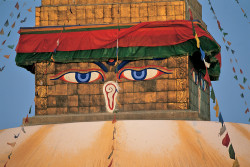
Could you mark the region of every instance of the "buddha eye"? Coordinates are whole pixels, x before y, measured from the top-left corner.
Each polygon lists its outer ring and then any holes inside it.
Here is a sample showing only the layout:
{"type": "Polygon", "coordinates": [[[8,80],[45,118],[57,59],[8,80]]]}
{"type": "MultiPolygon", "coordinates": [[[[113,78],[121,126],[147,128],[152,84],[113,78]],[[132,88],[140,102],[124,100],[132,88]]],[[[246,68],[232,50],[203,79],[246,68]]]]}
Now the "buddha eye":
{"type": "Polygon", "coordinates": [[[172,72],[172,71],[162,67],[154,66],[148,66],[144,67],[127,67],[122,69],[118,72],[117,77],[119,79],[124,78],[128,80],[148,80],[153,79],[163,74],[171,74],[172,72]]]}
{"type": "Polygon", "coordinates": [[[104,72],[102,70],[92,69],[93,70],[89,69],[91,70],[68,70],[60,73],[56,75],[51,77],[51,80],[55,80],[59,79],[70,83],[90,83],[96,81],[100,79],[102,79],[103,82],[105,78],[104,72]]]}

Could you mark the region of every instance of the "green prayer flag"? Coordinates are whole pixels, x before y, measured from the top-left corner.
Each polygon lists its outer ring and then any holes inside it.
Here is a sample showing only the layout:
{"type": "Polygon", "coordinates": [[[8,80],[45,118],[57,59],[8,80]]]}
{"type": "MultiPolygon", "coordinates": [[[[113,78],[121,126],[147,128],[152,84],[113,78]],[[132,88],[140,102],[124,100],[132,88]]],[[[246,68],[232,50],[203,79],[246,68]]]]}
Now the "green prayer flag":
{"type": "Polygon", "coordinates": [[[229,34],[224,32],[223,34],[225,38],[226,34],[227,35],[229,34]]]}
{"type": "Polygon", "coordinates": [[[235,154],[232,144],[229,146],[229,155],[231,159],[235,159],[235,154]]]}
{"type": "Polygon", "coordinates": [[[243,99],[244,98],[244,94],[243,93],[240,95],[243,99]]]}
{"type": "Polygon", "coordinates": [[[11,49],[15,48],[14,47],[14,45],[8,45],[7,47],[11,49]]]}
{"type": "Polygon", "coordinates": [[[10,30],[7,36],[9,37],[11,32],[11,30],[10,30]]]}
{"type": "Polygon", "coordinates": [[[29,109],[29,114],[31,114],[31,112],[32,104],[29,109]]]}
{"type": "Polygon", "coordinates": [[[215,96],[213,88],[212,87],[211,94],[210,96],[213,101],[214,104],[215,102],[215,96]]]}
{"type": "Polygon", "coordinates": [[[236,74],[234,77],[237,81],[238,79],[237,75],[236,74]]]}
{"type": "Polygon", "coordinates": [[[243,81],[244,85],[245,84],[247,80],[244,76],[243,81]]]}

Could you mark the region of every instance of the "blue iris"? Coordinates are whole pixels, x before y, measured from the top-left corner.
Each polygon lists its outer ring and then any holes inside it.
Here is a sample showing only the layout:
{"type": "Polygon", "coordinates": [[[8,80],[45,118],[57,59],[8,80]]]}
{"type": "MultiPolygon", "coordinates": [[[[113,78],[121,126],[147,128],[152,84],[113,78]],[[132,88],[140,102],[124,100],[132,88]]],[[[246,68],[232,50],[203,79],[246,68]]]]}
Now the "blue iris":
{"type": "Polygon", "coordinates": [[[144,80],[146,78],[147,74],[147,69],[146,69],[139,71],[131,70],[131,74],[133,78],[133,79],[138,80],[144,80]]]}
{"type": "Polygon", "coordinates": [[[89,81],[91,77],[91,72],[85,73],[80,73],[76,72],[75,76],[75,80],[76,79],[78,83],[84,83],[89,82],[89,81]]]}

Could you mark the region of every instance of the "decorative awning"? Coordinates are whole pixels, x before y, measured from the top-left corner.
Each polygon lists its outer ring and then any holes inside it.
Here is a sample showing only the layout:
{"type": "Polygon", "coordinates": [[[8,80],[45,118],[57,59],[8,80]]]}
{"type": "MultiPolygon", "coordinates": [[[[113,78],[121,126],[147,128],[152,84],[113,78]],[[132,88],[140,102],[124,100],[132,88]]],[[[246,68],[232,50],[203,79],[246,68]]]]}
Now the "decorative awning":
{"type": "MultiPolygon", "coordinates": [[[[167,21],[147,22],[132,24],[113,25],[72,26],[21,28],[19,32],[20,33],[20,37],[18,45],[16,49],[17,54],[16,59],[16,65],[29,69],[26,67],[33,65],[33,63],[45,61],[50,61],[52,53],[55,62],[65,63],[76,62],[106,61],[111,58],[116,58],[116,52],[117,38],[118,40],[119,48],[118,52],[119,60],[138,60],[143,59],[166,58],[173,56],[178,56],[187,54],[191,55],[199,50],[196,46],[196,42],[193,33],[192,25],[191,21],[185,20],[176,20],[172,21],[167,21]]],[[[200,45],[210,60],[211,66],[209,69],[209,74],[212,80],[217,80],[220,73],[220,47],[212,37],[198,22],[194,22],[195,30],[200,40],[200,45]]]]}

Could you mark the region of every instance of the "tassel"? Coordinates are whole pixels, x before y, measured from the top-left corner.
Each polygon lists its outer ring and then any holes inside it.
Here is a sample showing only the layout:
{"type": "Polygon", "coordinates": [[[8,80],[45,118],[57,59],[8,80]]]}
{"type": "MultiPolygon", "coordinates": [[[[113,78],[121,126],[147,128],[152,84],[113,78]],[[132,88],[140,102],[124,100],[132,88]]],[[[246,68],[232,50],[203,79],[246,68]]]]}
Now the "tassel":
{"type": "Polygon", "coordinates": [[[249,108],[247,108],[245,112],[246,115],[249,111],[249,108]]]}

